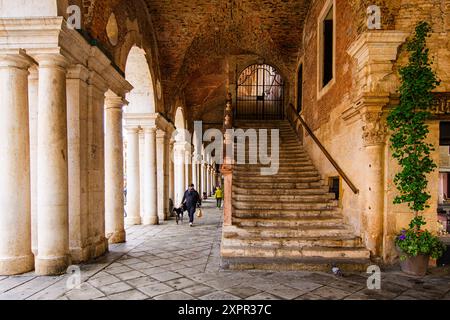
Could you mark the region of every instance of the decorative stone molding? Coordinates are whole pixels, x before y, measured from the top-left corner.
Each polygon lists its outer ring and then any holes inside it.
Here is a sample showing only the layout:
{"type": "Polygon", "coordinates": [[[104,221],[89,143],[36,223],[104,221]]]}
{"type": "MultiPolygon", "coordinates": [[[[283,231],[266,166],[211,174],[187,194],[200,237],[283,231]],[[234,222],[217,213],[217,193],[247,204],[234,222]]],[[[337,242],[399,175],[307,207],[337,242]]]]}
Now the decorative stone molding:
{"type": "Polygon", "coordinates": [[[387,132],[387,127],[383,118],[383,111],[371,111],[363,114],[362,118],[364,125],[362,128],[363,132],[363,136],[364,146],[370,146],[381,145],[385,143],[386,136],[387,132]]]}
{"type": "Polygon", "coordinates": [[[386,30],[384,31],[372,31],[363,33],[347,50],[348,54],[356,60],[357,64],[357,82],[355,87],[359,90],[357,96],[366,93],[387,93],[394,92],[398,86],[398,80],[393,71],[393,62],[397,60],[398,48],[406,40],[408,33],[397,31],[386,30]]]}
{"type": "Polygon", "coordinates": [[[124,116],[126,126],[137,127],[137,126],[148,127],[155,127],[164,131],[171,135],[175,129],[172,123],[171,123],[163,116],[159,113],[150,114],[134,113],[125,113],[124,116]]]}
{"type": "Polygon", "coordinates": [[[126,93],[132,90],[132,86],[126,81],[124,77],[113,65],[111,60],[98,48],[90,45],[77,31],[69,29],[64,21],[63,17],[44,17],[40,18],[14,19],[0,19],[0,51],[6,53],[10,52],[15,53],[20,49],[33,59],[40,55],[53,55],[58,54],[65,57],[69,65],[81,65],[94,72],[100,77],[104,79],[106,86],[120,96],[125,97],[126,93]]]}

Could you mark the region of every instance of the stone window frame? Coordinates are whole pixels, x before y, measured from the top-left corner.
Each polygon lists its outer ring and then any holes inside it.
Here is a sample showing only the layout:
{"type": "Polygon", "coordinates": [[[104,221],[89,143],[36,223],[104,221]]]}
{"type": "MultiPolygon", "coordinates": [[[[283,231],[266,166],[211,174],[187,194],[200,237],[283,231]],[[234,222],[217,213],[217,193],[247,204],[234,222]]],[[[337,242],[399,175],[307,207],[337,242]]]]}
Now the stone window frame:
{"type": "Polygon", "coordinates": [[[320,100],[330,89],[334,85],[336,81],[336,18],[336,0],[327,0],[324,5],[322,10],[317,20],[317,100],[320,100]],[[329,12],[333,7],[333,45],[332,70],[333,76],[331,80],[326,86],[322,87],[323,79],[324,58],[323,31],[323,23],[325,19],[329,12]]]}

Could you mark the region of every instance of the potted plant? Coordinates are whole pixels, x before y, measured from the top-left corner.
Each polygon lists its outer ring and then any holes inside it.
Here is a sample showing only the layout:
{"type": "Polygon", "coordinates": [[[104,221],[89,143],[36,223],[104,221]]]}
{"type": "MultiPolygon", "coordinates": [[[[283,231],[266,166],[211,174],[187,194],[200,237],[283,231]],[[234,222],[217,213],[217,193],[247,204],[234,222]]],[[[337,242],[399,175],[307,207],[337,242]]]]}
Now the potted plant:
{"type": "Polygon", "coordinates": [[[430,155],[434,149],[433,145],[425,142],[429,131],[426,121],[431,116],[430,109],[434,98],[432,92],[440,83],[431,67],[432,63],[429,57],[429,50],[426,46],[426,41],[431,31],[430,25],[426,22],[420,22],[416,27],[414,35],[406,44],[406,48],[409,53],[409,63],[400,69],[401,86],[399,90],[400,96],[400,102],[398,106],[392,109],[387,118],[387,124],[392,134],[390,141],[390,146],[394,156],[402,170],[395,175],[394,182],[400,194],[394,199],[394,204],[406,203],[414,213],[414,217],[409,225],[409,229],[404,230],[397,236],[395,241],[400,254],[402,270],[411,274],[424,275],[428,263],[429,257],[438,258],[443,254],[444,246],[438,238],[422,228],[426,223],[422,215],[424,210],[429,207],[427,202],[431,197],[427,190],[428,184],[427,175],[435,170],[436,165],[430,155]]]}
{"type": "Polygon", "coordinates": [[[406,273],[421,276],[425,276],[429,262],[429,258],[437,259],[442,256],[446,249],[444,244],[440,241],[438,237],[433,235],[427,230],[423,230],[422,228],[426,223],[423,216],[416,216],[411,222],[408,229],[403,229],[400,235],[397,236],[395,240],[396,246],[400,254],[400,263],[402,270],[406,273]]]}

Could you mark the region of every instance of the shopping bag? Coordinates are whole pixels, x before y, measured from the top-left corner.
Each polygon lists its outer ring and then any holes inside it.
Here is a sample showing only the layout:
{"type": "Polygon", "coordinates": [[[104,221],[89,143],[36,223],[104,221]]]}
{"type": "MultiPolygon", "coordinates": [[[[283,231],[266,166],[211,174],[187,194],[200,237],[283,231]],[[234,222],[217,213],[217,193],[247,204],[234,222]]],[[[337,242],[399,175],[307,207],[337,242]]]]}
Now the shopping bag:
{"type": "Polygon", "coordinates": [[[203,215],[202,209],[198,208],[196,211],[196,214],[197,218],[201,218],[203,215]]]}

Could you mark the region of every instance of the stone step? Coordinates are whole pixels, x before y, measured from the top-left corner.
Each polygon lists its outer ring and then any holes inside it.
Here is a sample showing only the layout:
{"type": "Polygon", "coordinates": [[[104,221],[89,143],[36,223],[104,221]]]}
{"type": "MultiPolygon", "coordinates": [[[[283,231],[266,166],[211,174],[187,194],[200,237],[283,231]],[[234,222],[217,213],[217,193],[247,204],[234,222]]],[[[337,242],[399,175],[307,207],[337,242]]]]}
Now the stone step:
{"type": "Polygon", "coordinates": [[[325,210],[326,209],[315,209],[305,210],[291,209],[279,210],[275,211],[263,209],[235,209],[233,212],[233,217],[240,218],[270,219],[294,219],[301,220],[299,219],[318,218],[322,217],[331,218],[338,218],[342,219],[341,209],[337,208],[325,210]]]}
{"type": "Polygon", "coordinates": [[[352,234],[350,228],[344,225],[334,226],[328,227],[324,225],[322,226],[317,226],[301,225],[303,226],[283,228],[279,227],[275,228],[254,227],[234,228],[233,231],[223,231],[223,238],[239,238],[243,237],[245,238],[249,237],[260,238],[288,238],[311,237],[344,237],[352,234]]]}
{"type": "MultiPolygon", "coordinates": [[[[269,188],[264,189],[262,188],[254,189],[244,188],[233,186],[233,193],[241,195],[264,195],[268,196],[289,195],[320,195],[324,194],[329,193],[329,188],[327,187],[316,188],[300,189],[292,189],[280,190],[269,188]]],[[[333,195],[334,197],[334,193],[330,193],[333,195]]]]}
{"type": "MultiPolygon", "coordinates": [[[[272,197],[273,201],[280,203],[290,203],[294,204],[299,203],[309,203],[313,202],[318,203],[327,203],[331,200],[335,200],[335,195],[330,193],[325,194],[317,195],[277,195],[276,197],[272,197]]],[[[245,195],[233,193],[233,201],[238,202],[256,202],[254,201],[260,202],[267,201],[268,199],[267,195],[245,195]]]]}
{"type": "Polygon", "coordinates": [[[225,270],[254,270],[277,271],[306,271],[325,272],[330,273],[332,267],[337,266],[344,272],[366,272],[371,262],[367,259],[359,259],[337,258],[330,259],[324,258],[261,258],[231,257],[221,258],[221,268],[225,270]]]}
{"type": "MultiPolygon", "coordinates": [[[[293,176],[291,175],[301,176],[306,174],[310,174],[319,175],[318,171],[312,166],[305,166],[289,170],[287,167],[279,168],[275,176],[283,177],[284,176],[293,176]]],[[[241,176],[261,175],[261,169],[268,167],[254,165],[250,165],[250,166],[243,168],[238,167],[233,170],[234,176],[243,175],[241,176]]]]}
{"type": "Polygon", "coordinates": [[[308,182],[255,182],[233,179],[233,187],[247,188],[252,189],[297,189],[320,188],[324,186],[323,180],[308,182]]]}
{"type": "MultiPolygon", "coordinates": [[[[285,164],[283,163],[278,165],[279,170],[281,171],[285,170],[290,171],[288,170],[293,171],[300,170],[306,167],[314,168],[314,170],[316,170],[315,166],[310,162],[301,162],[303,163],[291,164],[293,165],[285,164]]],[[[240,171],[244,171],[253,170],[258,171],[262,168],[266,168],[270,165],[255,164],[251,164],[248,163],[244,164],[235,164],[233,170],[240,171]]],[[[278,163],[273,163],[276,164],[278,163]]]]}
{"type": "Polygon", "coordinates": [[[253,257],[258,258],[262,257],[267,258],[320,258],[337,259],[341,258],[358,259],[370,260],[370,253],[367,249],[360,247],[353,248],[337,247],[325,247],[321,246],[317,247],[300,247],[296,249],[290,248],[274,248],[254,247],[246,248],[240,247],[222,246],[221,251],[222,257],[253,257]]]}
{"type": "Polygon", "coordinates": [[[361,247],[361,238],[349,236],[347,237],[322,237],[318,239],[314,237],[290,238],[278,238],[264,239],[248,237],[246,238],[224,238],[222,241],[222,245],[229,247],[254,247],[274,249],[288,248],[299,249],[307,247],[323,247],[344,248],[361,247]]]}
{"type": "Polygon", "coordinates": [[[244,209],[267,210],[307,210],[305,211],[312,210],[331,210],[336,207],[335,202],[330,202],[328,203],[284,203],[262,202],[247,202],[249,203],[241,202],[233,202],[233,207],[236,209],[244,209]]]}
{"type": "Polygon", "coordinates": [[[251,176],[251,177],[239,175],[234,175],[233,178],[236,182],[261,183],[297,183],[316,182],[320,181],[321,177],[317,174],[309,174],[305,173],[304,175],[300,176],[293,176],[279,177],[275,175],[259,176],[251,176]]]}
{"type": "Polygon", "coordinates": [[[322,217],[316,217],[299,219],[285,218],[270,218],[266,219],[256,218],[233,218],[233,225],[234,225],[240,228],[259,228],[257,227],[266,228],[290,228],[307,226],[312,228],[329,227],[327,228],[338,227],[344,225],[342,217],[328,217],[324,216],[322,217]]]}

